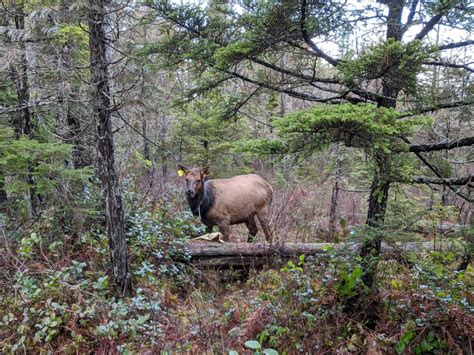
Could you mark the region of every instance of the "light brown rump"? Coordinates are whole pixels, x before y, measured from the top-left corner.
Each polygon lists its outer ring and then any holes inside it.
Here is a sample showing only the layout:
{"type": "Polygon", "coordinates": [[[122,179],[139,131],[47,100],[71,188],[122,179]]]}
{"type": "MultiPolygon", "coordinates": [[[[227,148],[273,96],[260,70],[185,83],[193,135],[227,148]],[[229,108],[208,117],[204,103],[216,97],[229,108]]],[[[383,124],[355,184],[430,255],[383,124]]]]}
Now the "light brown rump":
{"type": "Polygon", "coordinates": [[[229,221],[229,224],[233,224],[244,223],[251,217],[269,205],[272,199],[273,189],[261,176],[254,174],[249,175],[241,175],[226,179],[217,179],[209,181],[214,191],[215,200],[214,205],[207,214],[206,219],[214,222],[225,219],[229,221]]]}

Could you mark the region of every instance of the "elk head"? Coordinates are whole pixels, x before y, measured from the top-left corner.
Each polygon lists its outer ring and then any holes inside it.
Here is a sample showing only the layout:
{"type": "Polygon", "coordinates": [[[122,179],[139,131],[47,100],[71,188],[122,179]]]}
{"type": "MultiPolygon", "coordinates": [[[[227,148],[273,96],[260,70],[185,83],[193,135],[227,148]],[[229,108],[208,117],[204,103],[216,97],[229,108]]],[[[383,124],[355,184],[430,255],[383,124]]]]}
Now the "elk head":
{"type": "Polygon", "coordinates": [[[185,192],[188,198],[193,198],[199,195],[203,192],[205,179],[209,174],[210,170],[209,166],[202,169],[197,168],[193,168],[189,169],[181,165],[177,165],[177,171],[178,175],[185,178],[186,185],[185,192]]]}

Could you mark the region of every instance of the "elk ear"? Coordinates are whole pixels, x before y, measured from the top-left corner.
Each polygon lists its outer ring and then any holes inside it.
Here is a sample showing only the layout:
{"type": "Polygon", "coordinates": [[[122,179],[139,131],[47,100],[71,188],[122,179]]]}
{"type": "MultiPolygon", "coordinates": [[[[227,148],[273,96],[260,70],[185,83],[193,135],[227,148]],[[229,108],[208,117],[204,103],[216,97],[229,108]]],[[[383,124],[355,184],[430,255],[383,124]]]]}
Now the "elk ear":
{"type": "Polygon", "coordinates": [[[186,175],[189,173],[189,169],[181,165],[177,164],[176,166],[177,170],[177,175],[181,177],[181,176],[186,175]]]}
{"type": "Polygon", "coordinates": [[[202,170],[201,168],[201,174],[202,178],[204,178],[208,176],[210,172],[210,168],[208,165],[206,168],[205,166],[202,170]]]}

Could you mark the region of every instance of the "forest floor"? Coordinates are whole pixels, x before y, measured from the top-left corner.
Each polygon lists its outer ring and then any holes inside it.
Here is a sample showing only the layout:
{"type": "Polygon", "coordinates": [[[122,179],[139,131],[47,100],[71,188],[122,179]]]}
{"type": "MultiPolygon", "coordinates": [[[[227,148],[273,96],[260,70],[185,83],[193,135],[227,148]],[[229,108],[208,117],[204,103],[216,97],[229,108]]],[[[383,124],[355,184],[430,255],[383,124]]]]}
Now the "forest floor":
{"type": "MultiPolygon", "coordinates": [[[[204,231],[188,214],[159,208],[130,214],[127,223],[134,291],[130,297],[118,297],[114,292],[110,270],[107,238],[99,228],[59,239],[52,231],[54,227],[46,216],[25,237],[1,235],[4,242],[0,247],[0,353],[146,353],[240,354],[355,353],[381,354],[400,353],[472,353],[474,326],[474,269],[471,264],[466,270],[456,271],[461,256],[457,250],[447,248],[439,249],[439,241],[447,239],[437,235],[437,250],[412,251],[404,255],[387,255],[379,261],[375,285],[369,290],[361,280],[364,272],[362,260],[348,249],[329,247],[324,254],[281,260],[259,269],[235,270],[219,270],[194,267],[185,246],[190,235],[200,235],[204,231]]],[[[356,238],[368,232],[361,230],[349,234],[342,232],[339,238],[356,238]]],[[[458,233],[450,238],[450,243],[458,243],[461,237],[458,233]]],[[[412,240],[424,239],[413,235],[412,240]]]]}

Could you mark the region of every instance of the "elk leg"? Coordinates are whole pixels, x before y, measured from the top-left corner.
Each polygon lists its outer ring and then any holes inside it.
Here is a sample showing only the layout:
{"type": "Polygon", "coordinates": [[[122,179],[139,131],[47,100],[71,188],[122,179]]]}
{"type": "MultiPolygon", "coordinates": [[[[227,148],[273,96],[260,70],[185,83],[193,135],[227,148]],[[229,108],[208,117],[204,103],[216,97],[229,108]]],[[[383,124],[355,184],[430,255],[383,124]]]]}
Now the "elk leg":
{"type": "Polygon", "coordinates": [[[220,231],[223,236],[223,240],[226,242],[229,242],[231,233],[230,234],[230,229],[229,225],[230,225],[229,221],[222,221],[224,222],[219,222],[218,225],[220,231]]]}
{"type": "Polygon", "coordinates": [[[255,214],[251,214],[249,218],[245,223],[249,231],[249,235],[250,233],[251,237],[249,237],[247,241],[249,242],[253,242],[255,239],[255,237],[258,232],[258,230],[255,218],[255,214]]]}
{"type": "Polygon", "coordinates": [[[272,235],[269,223],[270,219],[270,212],[268,208],[268,206],[266,206],[260,210],[257,214],[258,219],[265,235],[267,242],[271,243],[272,241],[272,235]]]}
{"type": "Polygon", "coordinates": [[[206,233],[208,234],[212,233],[213,227],[213,226],[214,225],[210,224],[205,223],[206,227],[206,233]]]}

